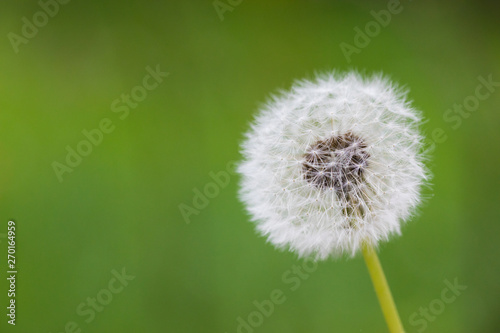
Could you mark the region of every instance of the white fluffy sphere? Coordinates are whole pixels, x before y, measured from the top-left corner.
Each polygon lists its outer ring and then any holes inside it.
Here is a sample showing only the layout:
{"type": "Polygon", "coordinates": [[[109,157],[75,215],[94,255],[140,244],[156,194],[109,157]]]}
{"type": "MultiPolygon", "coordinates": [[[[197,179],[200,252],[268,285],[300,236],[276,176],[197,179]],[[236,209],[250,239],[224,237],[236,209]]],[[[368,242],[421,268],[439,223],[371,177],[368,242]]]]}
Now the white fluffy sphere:
{"type": "Polygon", "coordinates": [[[295,83],[291,90],[273,98],[258,114],[242,146],[243,160],[237,169],[242,176],[240,196],[258,229],[273,244],[280,248],[289,248],[301,257],[314,255],[318,260],[347,253],[354,255],[366,241],[376,246],[380,240],[387,240],[391,234],[400,234],[400,224],[408,219],[420,201],[420,187],[427,178],[422,153],[423,138],[419,133],[420,113],[411,107],[404,92],[381,76],[364,78],[354,72],[342,75],[332,74],[318,77],[315,81],[302,81],[295,83]]]}

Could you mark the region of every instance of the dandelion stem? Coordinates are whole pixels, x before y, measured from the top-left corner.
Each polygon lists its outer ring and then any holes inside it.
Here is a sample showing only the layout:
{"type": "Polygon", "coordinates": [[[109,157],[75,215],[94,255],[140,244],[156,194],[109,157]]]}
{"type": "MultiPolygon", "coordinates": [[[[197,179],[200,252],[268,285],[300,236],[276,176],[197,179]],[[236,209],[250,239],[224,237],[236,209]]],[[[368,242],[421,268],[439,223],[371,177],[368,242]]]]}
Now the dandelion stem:
{"type": "Polygon", "coordinates": [[[376,252],[370,243],[365,243],[362,250],[364,258],[376,292],[383,313],[388,326],[391,333],[405,333],[396,307],[384,273],[376,252]]]}

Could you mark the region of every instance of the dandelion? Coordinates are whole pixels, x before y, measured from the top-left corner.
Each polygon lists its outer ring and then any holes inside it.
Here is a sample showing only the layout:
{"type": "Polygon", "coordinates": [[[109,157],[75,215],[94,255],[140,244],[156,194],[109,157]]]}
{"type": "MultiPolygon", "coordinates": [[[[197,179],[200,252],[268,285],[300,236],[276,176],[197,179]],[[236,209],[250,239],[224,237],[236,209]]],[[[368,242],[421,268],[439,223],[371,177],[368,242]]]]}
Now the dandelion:
{"type": "Polygon", "coordinates": [[[423,138],[417,129],[421,120],[420,113],[412,107],[406,97],[406,92],[380,75],[365,79],[355,72],[342,75],[334,74],[321,76],[314,80],[297,82],[290,90],[272,98],[256,117],[242,146],[243,160],[237,169],[242,176],[240,195],[259,232],[278,248],[289,249],[302,257],[314,257],[318,260],[363,252],[385,315],[393,332],[403,331],[374,248],[382,241],[387,241],[391,235],[399,235],[402,223],[410,218],[420,201],[420,188],[428,177],[422,156],[423,138]]]}

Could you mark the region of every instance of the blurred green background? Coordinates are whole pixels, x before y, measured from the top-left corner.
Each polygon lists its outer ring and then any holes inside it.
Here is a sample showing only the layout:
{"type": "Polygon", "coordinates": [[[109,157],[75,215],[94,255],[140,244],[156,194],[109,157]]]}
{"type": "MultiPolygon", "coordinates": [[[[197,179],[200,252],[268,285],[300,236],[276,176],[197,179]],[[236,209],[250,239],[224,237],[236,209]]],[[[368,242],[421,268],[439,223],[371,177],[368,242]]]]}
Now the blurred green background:
{"type": "Polygon", "coordinates": [[[0,92],[0,278],[0,332],[237,332],[239,316],[248,322],[249,315],[257,327],[241,328],[239,332],[386,332],[386,326],[362,258],[323,261],[307,275],[292,272],[293,265],[304,265],[295,255],[278,251],[256,234],[236,195],[238,177],[231,174],[228,186],[220,187],[206,207],[189,216],[187,224],[179,208],[191,205],[196,192],[213,181],[209,173],[224,171],[228,162],[239,160],[238,146],[253,114],[270,93],[290,86],[294,79],[313,76],[318,71],[358,69],[370,73],[380,70],[410,89],[410,96],[427,120],[422,128],[431,139],[435,128],[442,128],[447,138],[436,145],[430,167],[435,175],[419,215],[404,227],[403,236],[381,246],[380,256],[407,332],[500,332],[499,198],[500,86],[459,124],[442,118],[446,111],[475,93],[479,76],[500,82],[500,31],[498,2],[474,1],[401,1],[399,12],[347,61],[339,45],[344,42],[354,46],[355,27],[362,29],[374,19],[370,11],[388,10],[388,1],[225,1],[221,20],[213,1],[127,2],[74,1],[59,5],[59,11],[30,38],[21,41],[24,16],[30,21],[42,9],[37,2],[4,1],[0,6],[0,92]],[[67,145],[75,149],[85,137],[81,131],[95,129],[107,117],[115,128],[69,173],[64,173],[60,183],[52,162],[65,163],[67,145]],[[17,222],[17,327],[7,325],[6,234],[9,218],[17,222]],[[148,68],[157,68],[170,74],[121,120],[122,112],[113,112],[111,103],[142,83],[148,68]],[[286,300],[259,323],[255,302],[267,300],[276,288],[282,291],[286,300]],[[448,280],[468,287],[442,310],[438,302],[448,280]],[[433,303],[440,313],[431,320],[411,322],[411,315],[433,303]],[[115,273],[123,270],[134,278],[116,293],[115,273]],[[17,54],[8,35],[18,34],[17,54]],[[95,312],[87,302],[98,298],[95,312]]]}

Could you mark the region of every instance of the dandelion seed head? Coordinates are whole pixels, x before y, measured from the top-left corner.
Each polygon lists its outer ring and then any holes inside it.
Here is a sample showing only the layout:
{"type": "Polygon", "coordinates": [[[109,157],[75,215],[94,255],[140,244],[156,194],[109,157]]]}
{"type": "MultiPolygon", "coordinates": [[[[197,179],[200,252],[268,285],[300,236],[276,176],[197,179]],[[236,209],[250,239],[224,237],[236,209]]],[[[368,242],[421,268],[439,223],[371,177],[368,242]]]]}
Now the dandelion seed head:
{"type": "Polygon", "coordinates": [[[342,75],[334,74],[320,76],[313,81],[296,82],[289,91],[273,97],[256,117],[242,145],[243,160],[237,168],[242,177],[240,195],[259,232],[277,247],[290,249],[301,257],[314,256],[319,259],[347,254],[354,255],[365,241],[375,244],[401,232],[401,224],[411,216],[420,201],[420,188],[428,177],[422,154],[423,139],[418,130],[421,115],[407,101],[405,92],[381,76],[364,78],[354,72],[342,75]]]}

